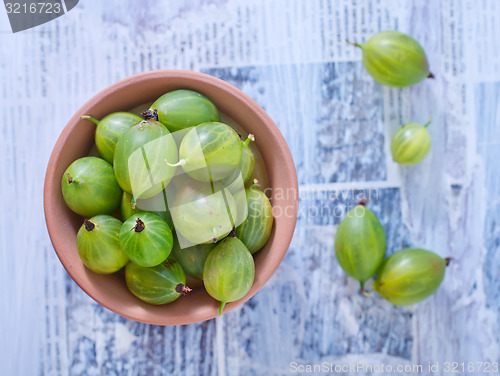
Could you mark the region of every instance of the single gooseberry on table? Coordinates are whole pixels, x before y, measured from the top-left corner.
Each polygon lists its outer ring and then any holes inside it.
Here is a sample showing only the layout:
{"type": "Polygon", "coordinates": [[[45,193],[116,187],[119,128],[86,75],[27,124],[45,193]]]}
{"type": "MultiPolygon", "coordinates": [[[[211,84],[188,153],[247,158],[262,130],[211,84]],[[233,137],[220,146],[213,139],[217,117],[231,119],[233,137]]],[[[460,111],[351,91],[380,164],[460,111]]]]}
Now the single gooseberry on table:
{"type": "Polygon", "coordinates": [[[384,260],[386,244],[386,239],[384,230],[374,213],[365,206],[365,202],[361,201],[360,203],[348,212],[346,216],[339,224],[335,238],[335,254],[338,261],[343,270],[350,276],[360,281],[361,291],[364,292],[364,285],[367,280],[375,274],[384,260]]]}
{"type": "Polygon", "coordinates": [[[398,305],[409,305],[417,303],[425,299],[434,293],[438,289],[444,278],[445,270],[450,260],[449,258],[443,258],[433,252],[424,249],[416,248],[409,248],[395,253],[385,260],[379,271],[376,279],[372,287],[381,296],[393,304],[398,305]]]}
{"type": "Polygon", "coordinates": [[[423,125],[416,123],[409,123],[402,126],[397,130],[393,136],[391,143],[391,153],[394,161],[401,164],[408,165],[413,165],[422,161],[428,154],[431,148],[431,138],[427,127],[431,122],[430,120],[427,124],[423,125]]]}
{"type": "Polygon", "coordinates": [[[363,55],[363,64],[370,75],[378,82],[385,85],[395,87],[403,87],[413,85],[427,78],[435,77],[430,73],[428,61],[425,52],[419,43],[413,37],[397,31],[384,31],[376,34],[369,39],[365,44],[361,44],[348,42],[362,49],[363,55]]]}

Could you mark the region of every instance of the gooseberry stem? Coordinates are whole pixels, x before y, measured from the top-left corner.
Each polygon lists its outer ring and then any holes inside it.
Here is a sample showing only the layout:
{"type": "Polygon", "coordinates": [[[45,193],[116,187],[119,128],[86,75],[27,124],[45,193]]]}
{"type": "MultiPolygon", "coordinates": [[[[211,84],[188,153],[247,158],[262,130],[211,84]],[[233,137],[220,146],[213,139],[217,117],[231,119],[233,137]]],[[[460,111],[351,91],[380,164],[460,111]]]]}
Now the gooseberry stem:
{"type": "Polygon", "coordinates": [[[369,199],[365,198],[363,199],[361,199],[358,203],[357,205],[366,206],[366,205],[369,201],[369,199]]]}
{"type": "Polygon", "coordinates": [[[351,42],[347,39],[346,38],[346,42],[356,47],[363,48],[362,45],[355,42],[351,42]]]}
{"type": "Polygon", "coordinates": [[[247,138],[243,143],[243,146],[247,146],[251,141],[255,141],[255,136],[253,134],[249,134],[247,138]]]}
{"type": "Polygon", "coordinates": [[[427,77],[428,78],[434,79],[435,77],[430,71],[427,77]]]}
{"type": "Polygon", "coordinates": [[[360,293],[361,293],[366,297],[370,297],[370,294],[365,289],[364,284],[365,286],[365,281],[360,281],[360,293]]]}
{"type": "Polygon", "coordinates": [[[188,293],[192,291],[192,289],[182,283],[180,283],[175,287],[175,291],[183,295],[187,295],[188,293]]]}
{"type": "Polygon", "coordinates": [[[165,160],[164,158],[164,161],[167,165],[171,167],[184,166],[186,164],[187,160],[188,159],[180,159],[177,163],[173,164],[169,163],[166,158],[165,160]]]}
{"type": "Polygon", "coordinates": [[[426,127],[431,123],[433,119],[432,120],[432,116],[431,116],[429,121],[424,125],[424,128],[428,128],[426,127]]]}
{"type": "Polygon", "coordinates": [[[152,119],[158,121],[158,111],[157,109],[151,110],[149,109],[145,111],[141,113],[141,114],[145,120],[150,120],[152,119]]]}
{"type": "Polygon", "coordinates": [[[448,257],[444,258],[444,259],[446,266],[448,266],[452,260],[452,259],[451,257],[448,257]]]}
{"type": "Polygon", "coordinates": [[[70,174],[69,172],[66,173],[68,177],[68,184],[70,184],[74,182],[73,178],[70,174]]]}
{"type": "Polygon", "coordinates": [[[91,116],[87,115],[83,115],[85,116],[81,116],[80,119],[85,119],[89,120],[93,122],[97,125],[99,125],[100,121],[91,116]]]}
{"type": "Polygon", "coordinates": [[[221,302],[219,310],[219,316],[222,315],[223,308],[224,308],[226,304],[225,300],[224,302],[221,302]]]}

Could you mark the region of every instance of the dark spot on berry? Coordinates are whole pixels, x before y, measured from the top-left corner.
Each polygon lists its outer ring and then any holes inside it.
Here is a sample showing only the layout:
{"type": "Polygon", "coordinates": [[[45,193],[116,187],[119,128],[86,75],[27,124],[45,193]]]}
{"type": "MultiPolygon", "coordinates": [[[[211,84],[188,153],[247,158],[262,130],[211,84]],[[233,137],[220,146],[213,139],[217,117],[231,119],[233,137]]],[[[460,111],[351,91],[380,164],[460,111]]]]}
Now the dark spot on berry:
{"type": "Polygon", "coordinates": [[[85,229],[90,232],[95,228],[95,224],[86,219],[84,221],[85,229]]]}
{"type": "Polygon", "coordinates": [[[154,111],[148,110],[147,110],[141,113],[141,114],[145,120],[154,120],[158,121],[158,113],[157,109],[152,110],[154,111]]]}
{"type": "Polygon", "coordinates": [[[143,221],[139,218],[136,219],[136,224],[134,228],[135,232],[141,232],[145,229],[145,225],[143,221]]]}

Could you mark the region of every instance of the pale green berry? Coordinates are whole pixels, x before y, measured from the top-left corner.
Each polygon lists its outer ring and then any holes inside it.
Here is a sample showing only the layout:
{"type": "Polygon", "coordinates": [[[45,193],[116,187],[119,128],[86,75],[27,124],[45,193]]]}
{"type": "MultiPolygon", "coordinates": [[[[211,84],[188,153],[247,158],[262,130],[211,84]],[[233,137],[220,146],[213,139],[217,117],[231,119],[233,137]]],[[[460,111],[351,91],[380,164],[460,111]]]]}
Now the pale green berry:
{"type": "Polygon", "coordinates": [[[406,165],[413,165],[422,161],[429,153],[431,146],[431,138],[427,128],[430,121],[425,125],[423,125],[416,123],[409,123],[404,125],[397,130],[394,135],[391,142],[391,151],[393,159],[395,162],[406,165]]]}
{"type": "Polygon", "coordinates": [[[365,44],[350,43],[363,49],[363,64],[370,75],[377,81],[382,84],[394,87],[403,87],[412,85],[417,83],[428,77],[431,78],[435,77],[429,72],[429,65],[425,52],[419,43],[410,36],[400,32],[394,31],[385,31],[376,34],[369,39],[365,44]]]}

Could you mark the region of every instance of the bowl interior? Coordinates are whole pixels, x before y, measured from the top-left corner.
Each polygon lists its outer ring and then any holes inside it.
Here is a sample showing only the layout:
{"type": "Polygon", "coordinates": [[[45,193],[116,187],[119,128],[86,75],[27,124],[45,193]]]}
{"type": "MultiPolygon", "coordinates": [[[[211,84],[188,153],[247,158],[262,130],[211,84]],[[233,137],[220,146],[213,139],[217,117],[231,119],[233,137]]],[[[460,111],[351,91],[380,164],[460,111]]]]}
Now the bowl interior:
{"type": "Polygon", "coordinates": [[[114,111],[126,111],[143,103],[152,102],[166,92],[182,88],[198,91],[212,100],[219,110],[229,116],[248,132],[253,133],[267,170],[274,217],[273,231],[265,247],[254,255],[256,270],[254,283],[248,294],[237,302],[227,303],[224,313],[241,304],[252,296],[268,281],[283,259],[290,243],[296,223],[298,206],[298,190],[296,172],[290,152],[278,128],[260,106],[235,87],[214,77],[191,71],[165,70],[144,73],[127,78],[112,85],[99,93],[86,103],[71,119],[61,134],[53,150],[47,170],[44,193],[44,205],[48,231],[56,252],[66,270],[79,286],[99,303],[118,314],[139,321],[153,324],[170,325],[186,324],[206,320],[217,316],[219,303],[208,295],[202,287],[196,288],[186,297],[181,297],[174,302],[163,306],[155,306],[142,302],[128,291],[122,273],[107,275],[98,275],[86,269],[80,259],[76,246],[76,235],[83,219],[67,207],[63,199],[60,188],[62,176],[65,170],[74,160],[87,155],[94,142],[95,125],[79,119],[81,115],[91,115],[99,119],[114,111]]]}

